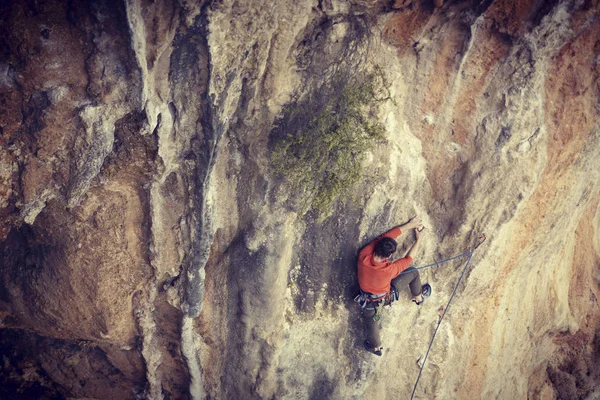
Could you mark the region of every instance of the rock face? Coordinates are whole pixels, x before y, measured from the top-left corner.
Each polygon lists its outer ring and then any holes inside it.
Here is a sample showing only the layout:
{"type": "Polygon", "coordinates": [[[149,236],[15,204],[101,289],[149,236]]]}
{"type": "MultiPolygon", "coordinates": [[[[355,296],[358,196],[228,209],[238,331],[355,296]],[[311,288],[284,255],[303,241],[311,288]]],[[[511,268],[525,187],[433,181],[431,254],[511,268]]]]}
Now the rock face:
{"type": "MultiPolygon", "coordinates": [[[[384,354],[380,359],[362,350],[364,326],[351,301],[356,291],[356,253],[377,235],[419,213],[428,227],[416,265],[429,264],[471,250],[481,232],[489,239],[477,249],[436,336],[414,398],[593,399],[600,397],[600,154],[600,25],[598,1],[337,1],[227,1],[74,0],[67,2],[2,2],[0,10],[0,398],[214,398],[410,398],[422,358],[467,259],[463,258],[421,271],[423,280],[431,283],[435,294],[417,309],[406,291],[382,319],[384,354]],[[277,176],[269,164],[270,142],[286,108],[324,88],[331,76],[341,71],[351,78],[378,67],[386,74],[390,96],[374,117],[386,126],[386,140],[369,153],[354,201],[335,203],[331,217],[318,222],[313,211],[303,214],[285,176],[277,176]]],[[[408,231],[399,242],[405,251],[414,239],[408,231]]]]}

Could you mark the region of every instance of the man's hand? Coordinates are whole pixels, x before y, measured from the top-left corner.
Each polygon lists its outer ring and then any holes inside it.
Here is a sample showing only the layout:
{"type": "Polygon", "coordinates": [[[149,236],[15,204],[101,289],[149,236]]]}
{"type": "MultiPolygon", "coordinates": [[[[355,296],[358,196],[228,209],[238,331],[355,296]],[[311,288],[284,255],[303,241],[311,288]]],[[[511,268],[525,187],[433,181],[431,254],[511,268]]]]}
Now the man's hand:
{"type": "Polygon", "coordinates": [[[414,229],[422,229],[423,227],[422,218],[419,216],[412,216],[407,223],[401,226],[402,231],[403,230],[414,229]]]}
{"type": "Polygon", "coordinates": [[[415,228],[415,232],[416,240],[418,241],[423,233],[423,232],[425,228],[421,223],[421,226],[417,228],[415,228]]]}
{"type": "Polygon", "coordinates": [[[418,248],[419,246],[420,240],[419,240],[422,234],[422,231],[425,229],[422,224],[420,229],[416,228],[415,227],[415,232],[416,240],[412,246],[409,250],[407,254],[407,256],[409,256],[414,259],[418,248]]]}

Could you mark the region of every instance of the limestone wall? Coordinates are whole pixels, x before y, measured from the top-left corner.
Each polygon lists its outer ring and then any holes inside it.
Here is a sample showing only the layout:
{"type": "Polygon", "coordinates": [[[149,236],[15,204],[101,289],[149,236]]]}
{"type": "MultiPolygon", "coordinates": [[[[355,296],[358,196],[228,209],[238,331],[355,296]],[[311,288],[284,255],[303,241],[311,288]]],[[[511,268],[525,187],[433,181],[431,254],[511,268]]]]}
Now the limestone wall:
{"type": "MultiPolygon", "coordinates": [[[[600,107],[600,24],[597,1],[336,1],[186,1],[5,2],[0,7],[0,310],[0,398],[284,398],[410,398],[423,355],[467,259],[458,260],[422,271],[435,294],[418,308],[406,292],[382,317],[384,356],[376,357],[363,350],[364,328],[351,300],[357,290],[355,257],[360,248],[381,233],[419,213],[427,228],[415,265],[425,265],[469,250],[483,232],[489,238],[476,252],[438,333],[414,397],[425,399],[593,399],[599,396],[600,326],[600,107]],[[286,177],[274,174],[269,161],[270,141],[285,107],[311,95],[337,70],[359,74],[377,67],[385,73],[391,96],[372,117],[384,124],[387,138],[368,154],[354,200],[333,205],[332,216],[321,222],[312,211],[304,215],[286,177]]],[[[415,240],[409,231],[401,239],[399,256],[415,240]]]]}

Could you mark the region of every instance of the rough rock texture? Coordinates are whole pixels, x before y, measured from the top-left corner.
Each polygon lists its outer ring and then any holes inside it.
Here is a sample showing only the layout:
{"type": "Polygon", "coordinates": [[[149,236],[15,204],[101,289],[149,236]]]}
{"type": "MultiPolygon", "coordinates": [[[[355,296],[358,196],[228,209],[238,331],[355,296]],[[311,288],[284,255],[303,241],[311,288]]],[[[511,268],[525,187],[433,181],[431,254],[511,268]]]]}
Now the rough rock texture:
{"type": "MultiPolygon", "coordinates": [[[[465,252],[484,231],[489,239],[477,251],[438,332],[414,398],[433,399],[595,399],[600,397],[600,140],[600,7],[597,1],[473,1],[283,0],[270,4],[254,1],[75,0],[66,2],[0,2],[0,398],[215,398],[409,398],[430,338],[459,277],[465,258],[422,271],[423,279],[433,284],[434,296],[418,309],[405,293],[382,317],[384,356],[378,359],[362,350],[363,326],[354,305],[357,251],[378,234],[420,213],[428,229],[416,264],[423,265],[465,252]],[[302,216],[285,177],[274,175],[269,164],[270,140],[284,108],[320,89],[335,72],[363,73],[379,66],[385,72],[391,95],[376,117],[385,125],[387,139],[368,155],[355,201],[335,205],[331,218],[319,223],[312,212],[302,216]]],[[[402,252],[414,240],[410,233],[401,238],[402,252]]]]}

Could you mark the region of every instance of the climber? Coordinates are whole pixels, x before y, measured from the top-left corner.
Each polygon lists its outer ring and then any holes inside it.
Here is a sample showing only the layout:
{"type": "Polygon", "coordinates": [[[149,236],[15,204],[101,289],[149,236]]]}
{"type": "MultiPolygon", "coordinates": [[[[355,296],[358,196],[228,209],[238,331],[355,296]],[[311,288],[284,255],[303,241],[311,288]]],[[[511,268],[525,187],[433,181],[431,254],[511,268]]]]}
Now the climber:
{"type": "Polygon", "coordinates": [[[390,303],[398,298],[398,292],[408,285],[414,297],[412,301],[419,305],[431,294],[431,287],[427,284],[421,285],[419,273],[415,268],[409,267],[417,250],[424,227],[420,217],[413,217],[406,223],[396,227],[385,233],[366,246],[360,251],[358,261],[358,280],[361,292],[354,300],[359,304],[367,329],[367,338],[364,343],[366,349],[374,354],[382,356],[382,349],[378,323],[382,306],[390,303]],[[391,262],[390,257],[396,250],[397,244],[396,239],[406,230],[415,229],[416,240],[404,258],[391,262]]]}

